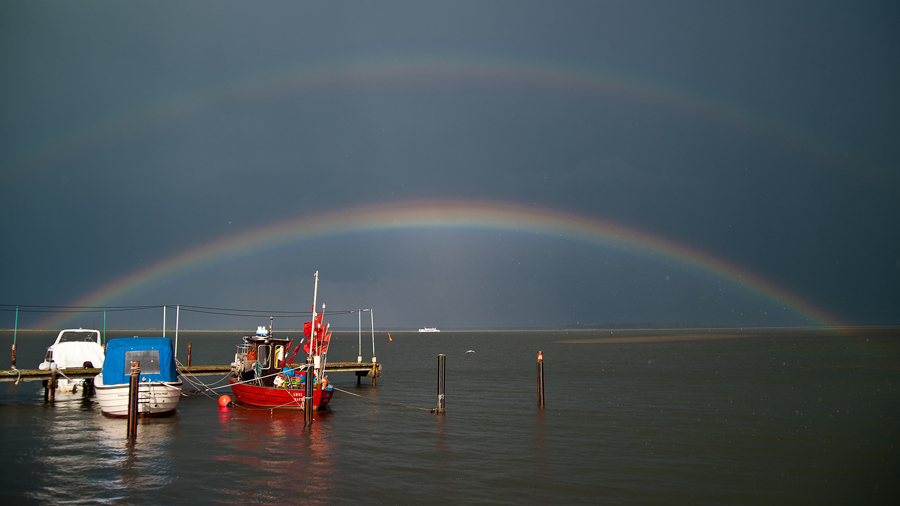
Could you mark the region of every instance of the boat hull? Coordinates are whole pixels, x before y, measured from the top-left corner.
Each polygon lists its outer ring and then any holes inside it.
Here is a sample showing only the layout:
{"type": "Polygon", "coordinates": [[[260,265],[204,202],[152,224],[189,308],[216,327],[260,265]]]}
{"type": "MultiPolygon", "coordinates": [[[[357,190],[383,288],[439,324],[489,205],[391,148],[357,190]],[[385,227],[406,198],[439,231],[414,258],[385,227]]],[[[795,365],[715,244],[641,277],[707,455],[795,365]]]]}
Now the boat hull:
{"type": "MultiPolygon", "coordinates": [[[[174,382],[139,382],[138,417],[156,417],[174,414],[182,392],[182,380],[174,382]]],[[[94,384],[97,400],[103,414],[112,417],[128,417],[129,384],[103,385],[102,380],[102,375],[98,375],[95,379],[94,384]]]]}
{"type": "MultiPolygon", "coordinates": [[[[237,401],[244,404],[272,409],[276,408],[285,409],[304,409],[303,400],[305,389],[289,389],[273,387],[267,387],[235,382],[233,378],[229,378],[231,389],[237,401]]],[[[324,410],[333,396],[333,389],[313,390],[313,410],[324,410]]]]}

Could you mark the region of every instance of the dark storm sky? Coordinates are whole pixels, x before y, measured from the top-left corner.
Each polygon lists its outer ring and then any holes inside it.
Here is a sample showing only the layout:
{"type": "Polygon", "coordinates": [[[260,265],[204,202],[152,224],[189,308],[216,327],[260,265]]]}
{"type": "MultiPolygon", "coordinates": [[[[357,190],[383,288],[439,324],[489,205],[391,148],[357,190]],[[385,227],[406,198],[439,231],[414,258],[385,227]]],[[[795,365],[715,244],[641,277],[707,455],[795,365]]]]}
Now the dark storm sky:
{"type": "MultiPolygon", "coordinates": [[[[68,305],[146,266],[217,239],[285,220],[353,206],[442,199],[511,203],[559,210],[613,222],[690,246],[771,282],[847,324],[900,324],[900,141],[900,7],[891,2],[413,2],[1,2],[0,9],[0,231],[3,237],[0,304],[68,305]],[[562,75],[603,75],[635,87],[635,93],[614,93],[524,80],[475,78],[467,74],[422,78],[416,67],[461,68],[472,64],[555,70],[562,75]],[[351,72],[360,69],[407,68],[374,81],[351,72]],[[332,76],[324,85],[290,80],[317,72],[332,76]],[[698,104],[719,104],[727,111],[718,116],[698,113],[698,104]],[[665,99],[653,100],[647,90],[660,90],[665,99]]],[[[379,327],[521,327],[614,322],[692,322],[731,325],[805,325],[809,320],[775,300],[748,293],[730,279],[587,244],[499,231],[421,229],[352,234],[276,248],[143,286],[106,305],[171,304],[281,310],[308,309],[314,270],[322,272],[321,297],[333,309],[375,308],[379,327]]],[[[183,314],[184,327],[248,327],[265,322],[227,320],[183,314]]],[[[159,326],[160,312],[115,314],[110,326],[159,326]]],[[[47,322],[47,314],[21,314],[20,327],[47,322]]],[[[69,319],[77,326],[97,326],[96,313],[69,319]]]]}

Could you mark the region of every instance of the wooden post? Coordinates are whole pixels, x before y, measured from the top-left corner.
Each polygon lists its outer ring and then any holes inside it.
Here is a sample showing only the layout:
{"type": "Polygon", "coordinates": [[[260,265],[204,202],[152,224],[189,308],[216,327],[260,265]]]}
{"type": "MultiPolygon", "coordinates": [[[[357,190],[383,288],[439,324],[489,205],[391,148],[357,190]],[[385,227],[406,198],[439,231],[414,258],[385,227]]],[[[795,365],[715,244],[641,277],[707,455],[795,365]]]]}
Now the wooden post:
{"type": "Polygon", "coordinates": [[[439,354],[438,359],[438,404],[436,412],[442,414],[444,413],[445,409],[445,362],[446,356],[443,354],[439,354]]]}
{"type": "Polygon", "coordinates": [[[191,365],[192,345],[192,343],[188,343],[187,362],[187,367],[190,367],[191,365]]]}
{"type": "Polygon", "coordinates": [[[129,386],[127,425],[127,439],[135,439],[137,434],[138,405],[139,389],[140,361],[131,361],[131,376],[129,386]]]}
{"type": "Polygon", "coordinates": [[[303,407],[306,425],[310,425],[313,420],[313,374],[312,359],[308,355],[307,360],[305,391],[303,407]]]}
{"type": "MultiPolygon", "coordinates": [[[[51,370],[51,377],[48,388],[49,390],[50,401],[52,402],[55,401],[55,392],[57,388],[58,384],[57,375],[57,370],[54,366],[51,370]]],[[[56,364],[51,364],[51,367],[55,365],[56,364]]]]}
{"type": "Polygon", "coordinates": [[[537,356],[537,375],[538,397],[538,404],[539,408],[543,409],[545,404],[544,393],[544,368],[542,351],[538,351],[537,356]]]}

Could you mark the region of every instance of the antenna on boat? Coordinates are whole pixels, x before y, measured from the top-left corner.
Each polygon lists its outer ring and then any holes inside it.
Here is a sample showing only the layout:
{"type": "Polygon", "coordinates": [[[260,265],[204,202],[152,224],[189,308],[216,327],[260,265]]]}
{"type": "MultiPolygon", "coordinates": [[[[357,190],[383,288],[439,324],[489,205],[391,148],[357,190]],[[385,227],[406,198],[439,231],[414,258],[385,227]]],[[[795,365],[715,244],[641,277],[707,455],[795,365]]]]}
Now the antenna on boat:
{"type": "Polygon", "coordinates": [[[174,350],[175,356],[177,359],[177,348],[179,328],[180,318],[180,303],[176,307],[176,326],[175,333],[174,350]]]}
{"type": "Polygon", "coordinates": [[[269,335],[270,337],[274,337],[273,332],[273,316],[270,316],[269,335]]]}
{"type": "Polygon", "coordinates": [[[362,360],[361,353],[361,310],[357,310],[358,316],[358,329],[359,335],[358,356],[358,363],[361,363],[361,358],[362,360]]]}
{"type": "MultiPolygon", "coordinates": [[[[321,354],[321,370],[324,377],[325,364],[327,360],[327,346],[323,346],[323,350],[324,350],[321,354]]],[[[324,339],[327,332],[328,327],[327,326],[322,329],[322,339],[324,339]]],[[[322,305],[322,313],[324,316],[326,306],[324,302],[322,305]]],[[[321,382],[321,378],[319,381],[321,382]]]]}
{"type": "Polygon", "coordinates": [[[317,314],[315,310],[316,306],[317,298],[318,272],[317,270],[314,275],[315,279],[314,292],[314,298],[312,308],[311,338],[312,337],[310,348],[310,354],[315,355],[317,350],[313,348],[317,343],[315,342],[316,332],[316,318],[317,314]]]}

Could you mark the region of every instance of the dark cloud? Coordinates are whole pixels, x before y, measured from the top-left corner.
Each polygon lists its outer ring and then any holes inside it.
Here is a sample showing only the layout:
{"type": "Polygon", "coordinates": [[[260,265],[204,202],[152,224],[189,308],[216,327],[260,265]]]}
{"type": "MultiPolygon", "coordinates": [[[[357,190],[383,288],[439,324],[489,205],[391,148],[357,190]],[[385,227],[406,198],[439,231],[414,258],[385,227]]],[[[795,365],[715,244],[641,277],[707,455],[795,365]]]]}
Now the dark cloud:
{"type": "MultiPolygon", "coordinates": [[[[2,304],[69,304],[130,273],[204,243],[293,218],[362,204],[437,199],[495,200],[556,209],[610,221],[684,244],[767,279],[847,323],[898,323],[900,233],[898,151],[898,9],[893,3],[667,2],[467,2],[223,3],[83,4],[51,3],[0,5],[0,231],[5,237],[2,304]],[[379,81],[350,76],[302,86],[283,85],[297,72],[386,67],[403,61],[475,63],[613,77],[624,91],[586,90],[560,82],[477,78],[463,72],[425,79],[389,73],[379,81]]],[[[184,304],[286,309],[308,305],[309,275],[318,268],[337,306],[374,306],[386,326],[537,326],[592,322],[686,321],[758,325],[805,324],[806,318],[734,283],[677,265],[549,238],[459,230],[423,230],[343,236],[286,247],[203,269],[123,295],[121,304],[184,304]]]]}

